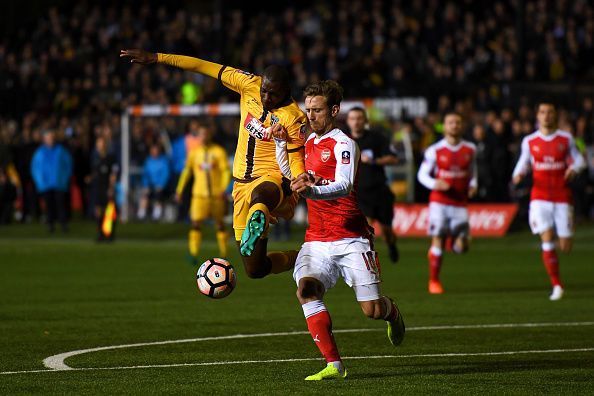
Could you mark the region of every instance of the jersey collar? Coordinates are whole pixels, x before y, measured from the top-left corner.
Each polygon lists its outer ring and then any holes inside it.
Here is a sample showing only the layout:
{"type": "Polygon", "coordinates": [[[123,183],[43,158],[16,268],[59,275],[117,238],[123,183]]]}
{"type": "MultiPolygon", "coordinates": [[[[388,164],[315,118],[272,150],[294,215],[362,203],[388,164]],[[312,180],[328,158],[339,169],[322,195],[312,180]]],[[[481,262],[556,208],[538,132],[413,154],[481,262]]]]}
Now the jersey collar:
{"type": "Polygon", "coordinates": [[[558,129],[557,129],[552,133],[549,135],[545,135],[544,132],[543,134],[539,128],[537,131],[537,132],[542,139],[548,141],[554,139],[558,134],[560,130],[558,129]]]}
{"type": "Polygon", "coordinates": [[[341,130],[337,128],[332,129],[332,130],[320,137],[319,137],[316,135],[315,134],[314,143],[316,144],[327,138],[331,138],[335,136],[339,133],[341,132],[341,130]]]}

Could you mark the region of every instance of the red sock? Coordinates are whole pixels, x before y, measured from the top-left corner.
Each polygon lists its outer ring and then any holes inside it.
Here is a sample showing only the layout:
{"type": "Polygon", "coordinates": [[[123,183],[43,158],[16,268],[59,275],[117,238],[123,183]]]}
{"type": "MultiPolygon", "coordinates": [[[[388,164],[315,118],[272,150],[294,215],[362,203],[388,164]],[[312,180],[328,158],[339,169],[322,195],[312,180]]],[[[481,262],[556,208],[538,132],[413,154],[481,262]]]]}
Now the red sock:
{"type": "Polygon", "coordinates": [[[439,275],[442,263],[442,253],[441,249],[432,247],[429,249],[428,256],[429,263],[430,281],[439,281],[439,275]]]}
{"type": "Polygon", "coordinates": [[[306,319],[308,329],[316,345],[328,363],[332,362],[341,361],[336,343],[332,333],[332,325],[331,318],[322,301],[316,300],[302,305],[306,319]]]}
{"type": "Polygon", "coordinates": [[[542,250],[542,260],[550,279],[552,286],[561,285],[559,273],[559,264],[557,255],[555,249],[547,251],[542,250]]]}

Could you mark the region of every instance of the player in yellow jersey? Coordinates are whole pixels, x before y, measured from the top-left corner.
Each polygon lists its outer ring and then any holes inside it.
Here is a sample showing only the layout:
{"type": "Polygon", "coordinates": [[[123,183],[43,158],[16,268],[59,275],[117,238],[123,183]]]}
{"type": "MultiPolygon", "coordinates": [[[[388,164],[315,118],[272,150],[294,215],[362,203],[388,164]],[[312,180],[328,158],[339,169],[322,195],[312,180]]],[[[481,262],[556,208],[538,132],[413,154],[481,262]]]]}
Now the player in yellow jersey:
{"type": "Polygon", "coordinates": [[[235,68],[187,56],[153,53],[137,49],[121,50],[120,57],[130,58],[130,62],[144,65],[156,63],[166,64],[217,78],[224,86],[240,94],[240,108],[241,116],[238,141],[233,167],[234,186],[233,191],[235,236],[248,277],[260,278],[272,273],[283,272],[293,267],[297,252],[293,251],[267,253],[267,232],[270,221],[277,217],[291,219],[298,197],[290,191],[289,180],[283,176],[276,160],[275,145],[272,139],[273,132],[281,128],[285,129],[288,136],[287,145],[288,159],[291,175],[296,178],[304,172],[304,146],[307,119],[291,96],[288,72],[280,66],[268,66],[261,77],[235,68]]]}
{"type": "Polygon", "coordinates": [[[176,201],[181,201],[184,188],[192,175],[194,179],[192,190],[192,197],[190,209],[190,218],[192,223],[188,239],[189,251],[193,264],[198,264],[198,255],[202,237],[201,226],[204,219],[211,218],[215,221],[216,237],[221,258],[227,257],[227,234],[225,230],[224,217],[226,209],[226,200],[225,191],[230,181],[231,174],[226,153],[224,148],[211,142],[212,132],[211,126],[205,122],[196,121],[197,136],[202,143],[188,153],[185,167],[180,176],[176,191],[176,201]]]}

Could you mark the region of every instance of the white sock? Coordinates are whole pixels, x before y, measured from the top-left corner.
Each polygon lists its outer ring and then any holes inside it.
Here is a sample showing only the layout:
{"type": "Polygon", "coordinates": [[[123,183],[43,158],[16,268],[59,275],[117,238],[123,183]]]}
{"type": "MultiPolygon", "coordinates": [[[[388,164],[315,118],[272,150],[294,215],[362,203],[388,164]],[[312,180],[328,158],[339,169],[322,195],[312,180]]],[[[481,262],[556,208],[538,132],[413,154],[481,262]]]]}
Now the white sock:
{"type": "Polygon", "coordinates": [[[438,247],[434,246],[431,246],[430,251],[434,256],[441,256],[442,254],[442,249],[438,247]]]}
{"type": "Polygon", "coordinates": [[[307,318],[314,315],[327,310],[322,300],[316,300],[309,302],[302,305],[302,307],[304,314],[305,318],[307,318]]]}
{"type": "Polygon", "coordinates": [[[551,251],[555,249],[555,243],[553,242],[542,242],[541,247],[543,251],[551,251]]]}
{"type": "Polygon", "coordinates": [[[342,375],[344,372],[344,366],[342,362],[340,361],[333,361],[335,362],[330,362],[327,364],[332,364],[342,375]]]}

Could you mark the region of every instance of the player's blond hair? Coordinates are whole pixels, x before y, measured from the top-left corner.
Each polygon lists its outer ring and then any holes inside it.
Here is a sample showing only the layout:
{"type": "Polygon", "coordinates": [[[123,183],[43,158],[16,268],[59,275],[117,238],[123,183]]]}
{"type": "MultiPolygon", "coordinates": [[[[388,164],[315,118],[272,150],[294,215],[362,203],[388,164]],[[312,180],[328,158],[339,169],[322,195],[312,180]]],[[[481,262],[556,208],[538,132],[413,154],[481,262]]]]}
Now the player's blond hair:
{"type": "Polygon", "coordinates": [[[322,96],[327,100],[327,104],[330,108],[336,105],[340,105],[343,98],[343,94],[344,90],[336,81],[332,80],[322,80],[324,81],[315,82],[308,85],[304,90],[303,95],[305,97],[322,96]]]}

